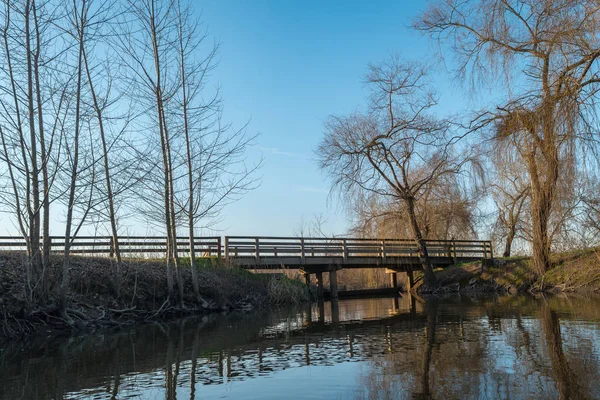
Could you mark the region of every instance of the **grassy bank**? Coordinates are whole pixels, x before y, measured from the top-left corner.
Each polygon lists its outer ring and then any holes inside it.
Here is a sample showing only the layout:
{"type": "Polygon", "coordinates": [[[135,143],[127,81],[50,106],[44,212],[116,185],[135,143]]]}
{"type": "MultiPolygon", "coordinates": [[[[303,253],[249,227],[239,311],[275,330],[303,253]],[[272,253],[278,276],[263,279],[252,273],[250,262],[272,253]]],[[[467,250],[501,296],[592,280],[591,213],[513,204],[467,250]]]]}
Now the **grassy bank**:
{"type": "MultiPolygon", "coordinates": [[[[552,268],[541,276],[534,272],[530,257],[514,257],[497,259],[490,265],[482,266],[482,262],[477,262],[457,265],[435,272],[437,277],[441,292],[455,291],[470,292],[496,291],[502,293],[545,292],[568,292],[595,293],[600,292],[600,248],[589,249],[555,254],[551,256],[552,268]]],[[[420,290],[421,282],[415,286],[416,290],[420,290]]]]}
{"type": "Polygon", "coordinates": [[[58,307],[61,257],[54,258],[44,272],[44,277],[34,290],[25,273],[26,258],[24,254],[14,253],[0,253],[0,339],[41,332],[85,330],[110,326],[131,324],[137,321],[165,319],[183,315],[225,311],[233,309],[247,309],[269,305],[296,303],[308,300],[308,291],[302,283],[280,276],[257,274],[223,264],[217,260],[202,261],[197,268],[198,278],[202,300],[195,297],[193,293],[189,263],[182,262],[182,277],[185,284],[185,296],[182,302],[169,299],[166,282],[165,266],[163,261],[133,260],[123,262],[121,279],[115,279],[113,262],[107,258],[73,257],[71,262],[69,295],[66,312],[58,307]]]}

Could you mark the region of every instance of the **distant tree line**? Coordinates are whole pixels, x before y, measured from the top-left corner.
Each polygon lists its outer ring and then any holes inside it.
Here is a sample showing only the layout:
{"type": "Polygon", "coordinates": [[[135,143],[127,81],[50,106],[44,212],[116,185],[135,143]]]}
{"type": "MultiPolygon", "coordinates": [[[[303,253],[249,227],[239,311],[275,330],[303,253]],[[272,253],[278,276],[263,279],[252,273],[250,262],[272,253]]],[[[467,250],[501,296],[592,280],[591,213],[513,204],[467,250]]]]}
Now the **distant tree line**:
{"type": "MultiPolygon", "coordinates": [[[[83,227],[110,232],[114,253],[114,287],[118,291],[122,262],[118,240],[123,220],[130,217],[143,218],[167,234],[166,276],[170,296],[177,285],[182,300],[184,283],[180,274],[176,236],[185,232],[192,244],[197,231],[214,223],[223,207],[258,185],[254,173],[259,165],[247,163],[245,151],[256,136],[247,132],[247,126],[233,127],[223,119],[223,102],[218,85],[211,84],[210,76],[217,64],[218,45],[192,11],[193,2],[186,0],[2,0],[0,11],[0,202],[27,243],[28,262],[26,268],[29,295],[32,301],[43,298],[50,259],[50,220],[63,219],[66,242],[62,260],[60,298],[65,301],[69,284],[70,246],[83,227]]],[[[192,283],[196,295],[201,298],[195,274],[192,283]]],[[[194,267],[195,257],[192,249],[191,262],[194,267]]]]}
{"type": "Polygon", "coordinates": [[[501,249],[495,252],[509,257],[516,242],[523,243],[532,251],[534,270],[541,275],[550,268],[551,251],[598,244],[600,202],[598,173],[599,127],[596,101],[600,84],[600,2],[579,0],[533,1],[525,0],[448,0],[434,2],[414,21],[414,28],[430,36],[442,53],[453,60],[457,79],[463,79],[477,97],[484,99],[493,93],[492,100],[483,101],[484,106],[461,115],[447,116],[436,110],[438,98],[433,89],[430,66],[396,57],[370,67],[366,80],[370,93],[364,109],[348,115],[330,117],[317,153],[321,168],[332,178],[333,190],[340,195],[354,221],[355,234],[367,236],[412,237],[418,245],[426,283],[435,284],[435,278],[424,239],[466,238],[477,234],[491,234],[501,249]]]}

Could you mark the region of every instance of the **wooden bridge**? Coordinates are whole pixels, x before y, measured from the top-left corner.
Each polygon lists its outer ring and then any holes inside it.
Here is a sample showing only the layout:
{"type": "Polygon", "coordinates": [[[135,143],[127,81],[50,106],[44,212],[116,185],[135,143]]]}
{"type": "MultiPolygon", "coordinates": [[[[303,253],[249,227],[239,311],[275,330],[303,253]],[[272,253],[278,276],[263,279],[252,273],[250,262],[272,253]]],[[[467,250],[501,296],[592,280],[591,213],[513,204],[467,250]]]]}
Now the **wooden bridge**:
{"type": "MultiPolygon", "coordinates": [[[[349,238],[236,236],[215,237],[196,237],[193,244],[195,252],[203,257],[222,258],[229,264],[253,271],[270,270],[283,268],[300,270],[305,276],[309,285],[311,274],[315,274],[319,297],[323,297],[323,273],[328,271],[332,297],[337,297],[337,278],[336,271],[345,268],[385,268],[390,275],[390,285],[397,288],[397,272],[405,272],[409,277],[409,286],[413,284],[413,271],[422,270],[415,241],[408,239],[371,239],[349,238]]],[[[435,267],[444,267],[459,263],[494,258],[491,241],[443,240],[427,240],[426,244],[430,258],[435,267]]],[[[167,242],[165,236],[119,236],[119,247],[122,257],[141,258],[154,258],[165,255],[167,242]]],[[[91,256],[112,256],[114,252],[113,238],[109,236],[79,236],[71,240],[70,253],[91,256]]],[[[0,250],[26,250],[26,241],[21,237],[0,237],[0,250]]],[[[180,256],[188,256],[190,249],[189,239],[185,237],[177,237],[177,249],[180,256]]],[[[63,253],[65,244],[65,237],[51,237],[51,252],[63,253]]]]}

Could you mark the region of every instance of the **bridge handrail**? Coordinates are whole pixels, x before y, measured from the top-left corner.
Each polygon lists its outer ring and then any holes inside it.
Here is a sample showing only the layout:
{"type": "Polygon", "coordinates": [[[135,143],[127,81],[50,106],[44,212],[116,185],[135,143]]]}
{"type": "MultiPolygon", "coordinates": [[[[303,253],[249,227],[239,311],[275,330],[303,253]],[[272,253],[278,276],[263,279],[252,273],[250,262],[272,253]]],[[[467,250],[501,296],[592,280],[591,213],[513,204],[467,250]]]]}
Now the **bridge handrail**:
{"type": "MultiPolygon", "coordinates": [[[[418,255],[418,249],[414,240],[387,238],[380,239],[300,237],[244,236],[226,236],[224,253],[227,260],[246,258],[253,258],[257,259],[273,257],[299,257],[303,260],[309,257],[341,257],[345,259],[352,256],[364,256],[385,258],[390,257],[408,256],[412,257],[418,255]]],[[[455,259],[461,255],[469,254],[474,257],[493,258],[493,249],[491,241],[487,240],[425,240],[430,255],[437,257],[451,257],[455,259]]]]}
{"type": "MultiPolygon", "coordinates": [[[[194,238],[193,245],[198,255],[219,256],[224,255],[227,260],[245,258],[296,257],[301,259],[319,257],[377,257],[384,258],[388,257],[417,256],[417,247],[414,240],[390,238],[360,238],[336,237],[332,238],[314,237],[240,236],[225,236],[223,241],[220,236],[199,236],[194,238]]],[[[493,248],[490,240],[466,240],[425,240],[430,254],[435,257],[458,257],[465,254],[483,258],[493,258],[493,248]]],[[[164,253],[166,249],[167,236],[157,236],[125,235],[118,237],[120,250],[124,254],[164,253]]],[[[72,239],[70,251],[75,254],[113,254],[113,240],[111,236],[77,236],[72,239]]],[[[0,236],[0,249],[17,250],[26,250],[26,242],[22,236],[0,236]]],[[[52,252],[60,252],[65,247],[65,238],[60,236],[50,236],[52,252]]],[[[189,250],[189,239],[185,236],[177,236],[178,252],[187,254],[189,250]]]]}

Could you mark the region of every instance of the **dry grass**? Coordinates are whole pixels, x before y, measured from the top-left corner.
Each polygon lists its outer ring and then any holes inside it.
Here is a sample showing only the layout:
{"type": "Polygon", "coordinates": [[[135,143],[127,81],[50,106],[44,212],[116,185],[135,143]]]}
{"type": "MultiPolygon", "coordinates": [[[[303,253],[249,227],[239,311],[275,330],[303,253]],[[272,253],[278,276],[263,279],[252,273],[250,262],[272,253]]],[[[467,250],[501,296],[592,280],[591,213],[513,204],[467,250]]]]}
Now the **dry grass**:
{"type": "Polygon", "coordinates": [[[490,290],[516,292],[530,291],[535,292],[547,291],[558,292],[600,292],[600,248],[588,249],[555,254],[550,258],[554,267],[540,277],[532,270],[530,257],[514,257],[495,260],[494,264],[486,268],[482,268],[481,262],[456,265],[436,272],[440,286],[445,287],[453,285],[461,290],[490,290]]]}
{"type": "Polygon", "coordinates": [[[584,250],[565,253],[554,255],[552,260],[554,264],[554,268],[549,271],[540,278],[540,283],[543,287],[565,292],[600,292],[600,248],[593,248],[584,250]]]}

